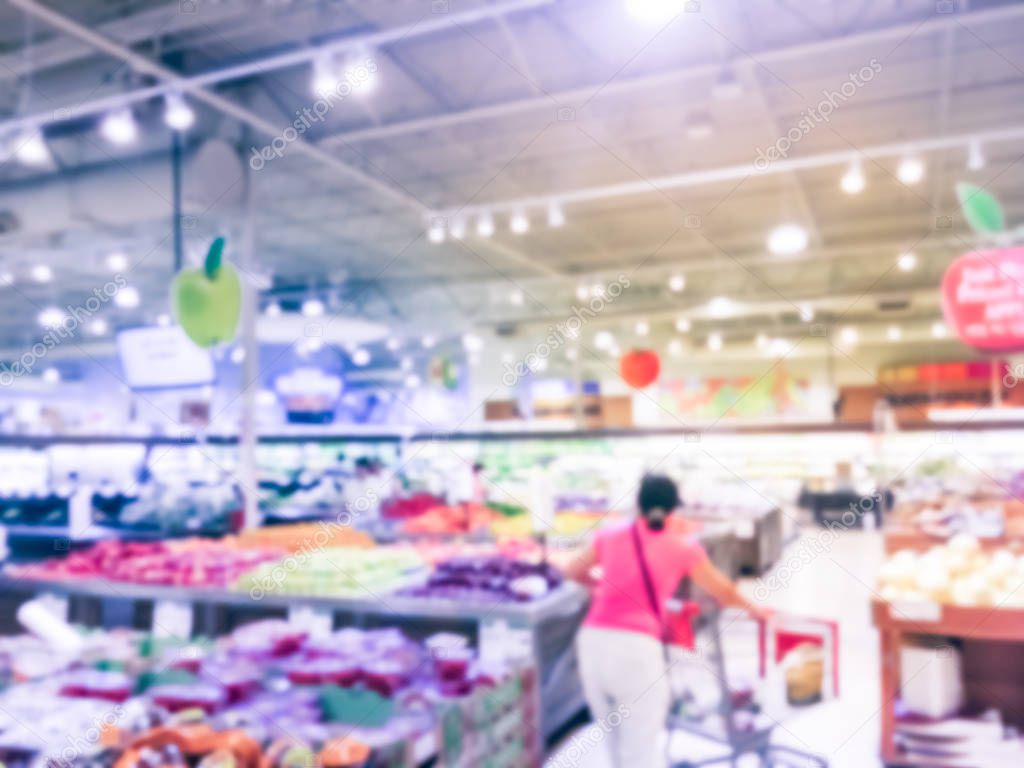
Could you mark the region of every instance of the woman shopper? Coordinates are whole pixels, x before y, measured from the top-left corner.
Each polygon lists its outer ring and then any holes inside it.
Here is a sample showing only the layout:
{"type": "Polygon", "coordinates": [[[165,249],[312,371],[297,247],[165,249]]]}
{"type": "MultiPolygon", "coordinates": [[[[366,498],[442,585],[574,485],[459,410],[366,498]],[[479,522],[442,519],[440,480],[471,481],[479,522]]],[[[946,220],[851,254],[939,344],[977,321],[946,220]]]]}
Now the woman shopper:
{"type": "Polygon", "coordinates": [[[591,546],[572,563],[567,575],[592,590],[592,603],[577,642],[580,671],[585,695],[593,718],[602,725],[613,768],[665,768],[665,726],[672,699],[664,641],[666,605],[685,576],[722,605],[742,608],[758,619],[767,618],[767,611],[746,599],[732,582],[712,564],[700,543],[668,522],[680,502],[677,486],[668,476],[650,475],[644,477],[638,495],[639,519],[597,532],[591,546]],[[594,572],[599,565],[601,574],[595,579],[594,572]]]}

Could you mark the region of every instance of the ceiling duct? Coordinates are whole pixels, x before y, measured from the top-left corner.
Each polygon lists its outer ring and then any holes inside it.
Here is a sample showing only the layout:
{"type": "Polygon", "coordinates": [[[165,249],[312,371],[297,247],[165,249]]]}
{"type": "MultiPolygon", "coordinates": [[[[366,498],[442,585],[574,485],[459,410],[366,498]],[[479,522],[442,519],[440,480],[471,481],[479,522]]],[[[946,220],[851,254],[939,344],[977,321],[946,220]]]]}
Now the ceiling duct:
{"type": "MultiPolygon", "coordinates": [[[[52,234],[84,226],[116,229],[172,216],[172,168],[169,153],[166,158],[154,158],[133,162],[118,162],[77,173],[48,176],[45,180],[9,186],[0,195],[0,243],[5,236],[37,237],[41,240],[52,234]]],[[[188,215],[215,215],[240,204],[244,187],[240,182],[244,169],[238,154],[228,143],[211,139],[186,156],[183,166],[183,212],[188,215]]]]}

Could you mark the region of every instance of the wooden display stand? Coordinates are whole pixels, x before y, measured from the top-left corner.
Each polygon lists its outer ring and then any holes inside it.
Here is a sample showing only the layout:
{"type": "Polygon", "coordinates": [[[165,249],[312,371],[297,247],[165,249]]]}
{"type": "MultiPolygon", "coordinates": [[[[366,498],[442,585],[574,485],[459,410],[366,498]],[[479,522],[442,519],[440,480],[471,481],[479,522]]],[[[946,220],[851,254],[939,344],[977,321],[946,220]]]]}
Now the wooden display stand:
{"type": "Polygon", "coordinates": [[[881,651],[881,756],[886,765],[922,768],[920,760],[909,761],[897,749],[895,709],[900,694],[901,650],[908,638],[926,636],[946,637],[956,640],[962,645],[967,708],[972,711],[995,707],[1000,710],[1008,724],[1024,728],[1024,610],[950,606],[931,603],[909,604],[891,604],[877,599],[873,604],[873,620],[880,633],[881,651]]]}
{"type": "MultiPolygon", "coordinates": [[[[919,503],[902,503],[894,509],[884,529],[885,552],[889,554],[905,549],[921,552],[947,543],[948,539],[926,532],[913,522],[914,516],[925,508],[936,506],[919,503]]],[[[1005,528],[1004,535],[994,538],[983,538],[978,541],[984,550],[989,551],[1008,549],[1017,554],[1024,554],[1024,503],[1016,500],[994,500],[1004,504],[1005,528]]],[[[975,500],[967,499],[967,503],[975,503],[975,500]]]]}
{"type": "MultiPolygon", "coordinates": [[[[884,544],[886,554],[892,554],[901,550],[908,549],[918,552],[925,552],[934,547],[948,544],[948,539],[926,533],[912,525],[895,524],[884,528],[884,544]]],[[[989,552],[1001,549],[1007,549],[1017,554],[1024,554],[1024,540],[1018,535],[1011,537],[1001,537],[989,539],[978,539],[982,549],[989,552]]]]}

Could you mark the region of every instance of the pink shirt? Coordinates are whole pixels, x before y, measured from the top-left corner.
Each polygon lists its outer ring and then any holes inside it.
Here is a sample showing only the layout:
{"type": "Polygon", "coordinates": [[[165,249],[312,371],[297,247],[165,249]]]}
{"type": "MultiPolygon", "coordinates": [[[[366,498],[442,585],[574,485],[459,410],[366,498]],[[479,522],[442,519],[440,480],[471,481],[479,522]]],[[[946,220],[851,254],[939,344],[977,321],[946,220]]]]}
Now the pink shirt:
{"type": "MultiPolygon", "coordinates": [[[[596,557],[604,573],[593,594],[591,605],[584,626],[631,631],[661,638],[661,623],[651,610],[631,531],[634,524],[630,522],[598,531],[594,541],[596,557]]],[[[652,532],[642,520],[638,526],[644,553],[660,607],[665,605],[675,592],[681,580],[708,558],[701,544],[689,534],[680,534],[678,528],[670,522],[662,532],[652,532]]]]}

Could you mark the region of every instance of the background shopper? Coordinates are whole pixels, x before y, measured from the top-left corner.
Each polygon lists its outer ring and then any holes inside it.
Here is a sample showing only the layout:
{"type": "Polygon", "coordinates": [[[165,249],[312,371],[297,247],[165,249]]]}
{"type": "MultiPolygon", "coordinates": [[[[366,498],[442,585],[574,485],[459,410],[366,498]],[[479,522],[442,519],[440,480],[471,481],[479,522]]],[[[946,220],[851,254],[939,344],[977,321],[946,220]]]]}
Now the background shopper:
{"type": "Polygon", "coordinates": [[[678,488],[667,476],[649,475],[643,478],[638,496],[639,519],[597,532],[592,545],[573,562],[568,575],[592,589],[592,602],[577,644],[584,692],[593,717],[601,724],[614,718],[617,727],[605,727],[607,747],[615,768],[658,768],[665,765],[665,724],[672,700],[664,645],[664,610],[657,616],[648,597],[638,546],[646,565],[657,606],[665,606],[683,579],[688,577],[721,605],[740,607],[760,619],[766,618],[766,610],[748,601],[731,581],[712,564],[698,540],[668,522],[680,503],[678,488]]]}

